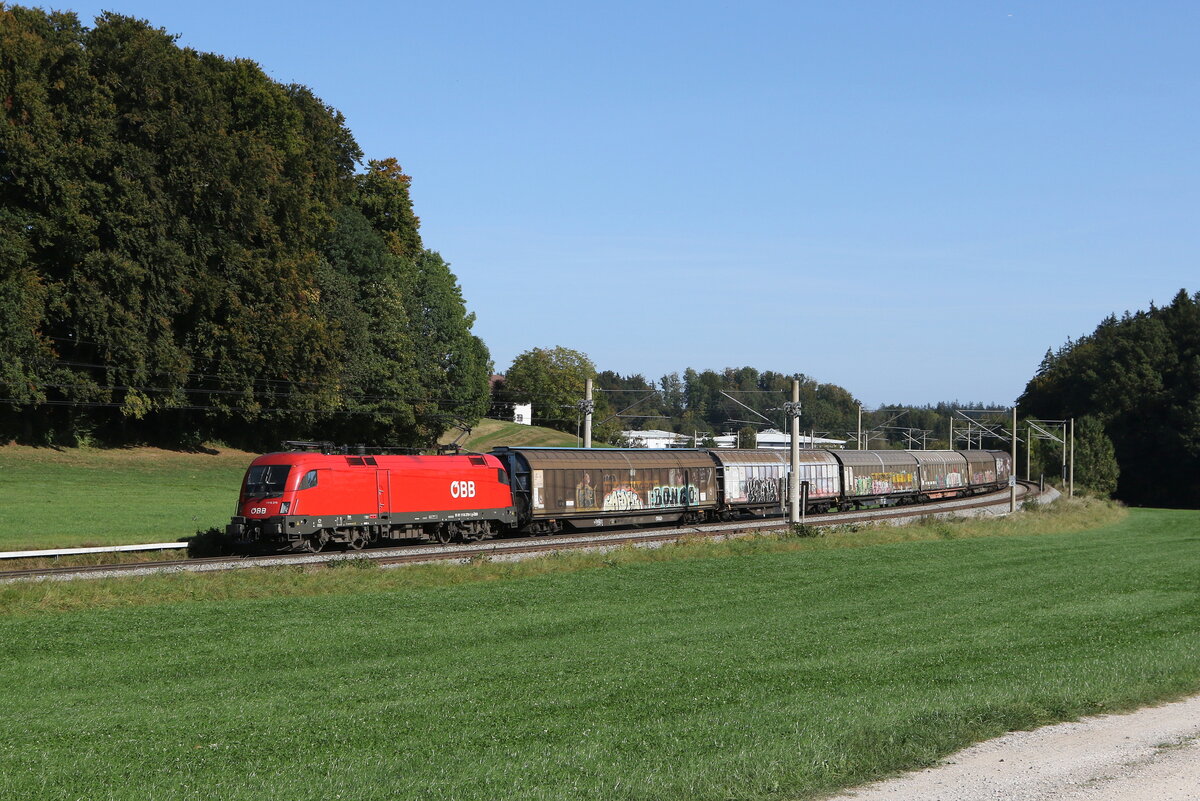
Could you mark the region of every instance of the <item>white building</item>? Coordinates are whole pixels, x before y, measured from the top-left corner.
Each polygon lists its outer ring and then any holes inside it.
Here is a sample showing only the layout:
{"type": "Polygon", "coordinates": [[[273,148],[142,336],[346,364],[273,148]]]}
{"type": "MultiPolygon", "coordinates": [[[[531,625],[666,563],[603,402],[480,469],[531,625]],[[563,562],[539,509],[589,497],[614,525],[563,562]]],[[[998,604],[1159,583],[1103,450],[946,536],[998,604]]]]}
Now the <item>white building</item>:
{"type": "MultiPolygon", "coordinates": [[[[629,430],[621,432],[631,447],[652,449],[701,447],[707,437],[702,437],[700,443],[693,443],[693,437],[688,435],[659,430],[629,430]]],[[[768,429],[757,433],[757,449],[790,449],[790,435],[774,429],[768,429]]],[[[800,447],[804,449],[843,448],[846,441],[813,436],[805,432],[800,432],[800,447]]],[[[738,433],[711,437],[717,448],[751,447],[749,442],[740,442],[738,433]]]]}
{"type": "Polygon", "coordinates": [[[652,449],[675,448],[684,448],[692,446],[691,437],[681,434],[660,430],[628,430],[621,433],[631,447],[652,449]]]}
{"type": "MultiPolygon", "coordinates": [[[[791,443],[790,434],[774,429],[767,429],[757,433],[757,449],[790,449],[791,443]]],[[[799,437],[800,447],[806,449],[831,448],[844,448],[846,441],[813,436],[807,432],[801,431],[799,437]]],[[[737,447],[738,434],[728,434],[713,438],[718,447],[729,448],[737,447]]]]}
{"type": "Polygon", "coordinates": [[[531,425],[532,415],[532,404],[513,404],[513,422],[525,425],[531,425]]]}

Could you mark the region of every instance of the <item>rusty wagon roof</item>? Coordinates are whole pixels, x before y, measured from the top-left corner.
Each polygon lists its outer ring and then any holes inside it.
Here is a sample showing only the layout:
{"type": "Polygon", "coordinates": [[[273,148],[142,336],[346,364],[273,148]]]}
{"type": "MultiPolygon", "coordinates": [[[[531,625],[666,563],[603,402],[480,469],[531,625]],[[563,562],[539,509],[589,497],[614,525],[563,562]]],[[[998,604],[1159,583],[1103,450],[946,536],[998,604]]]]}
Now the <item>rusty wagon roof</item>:
{"type": "Polygon", "coordinates": [[[949,465],[962,466],[966,464],[966,458],[960,453],[953,450],[914,450],[908,452],[915,458],[917,462],[923,465],[927,464],[932,465],[945,464],[949,465]]]}
{"type": "MultiPolygon", "coordinates": [[[[714,449],[708,452],[724,465],[729,464],[749,464],[753,465],[774,464],[790,465],[790,451],[775,449],[714,449]]],[[[828,450],[799,450],[799,459],[800,463],[816,463],[837,464],[836,460],[828,450]]]]}
{"type": "Polygon", "coordinates": [[[575,448],[548,448],[503,446],[493,449],[492,454],[516,453],[522,456],[533,469],[586,469],[600,467],[624,466],[633,469],[642,469],[655,467],[694,468],[711,468],[715,466],[707,451],[690,449],[597,449],[575,448]]]}

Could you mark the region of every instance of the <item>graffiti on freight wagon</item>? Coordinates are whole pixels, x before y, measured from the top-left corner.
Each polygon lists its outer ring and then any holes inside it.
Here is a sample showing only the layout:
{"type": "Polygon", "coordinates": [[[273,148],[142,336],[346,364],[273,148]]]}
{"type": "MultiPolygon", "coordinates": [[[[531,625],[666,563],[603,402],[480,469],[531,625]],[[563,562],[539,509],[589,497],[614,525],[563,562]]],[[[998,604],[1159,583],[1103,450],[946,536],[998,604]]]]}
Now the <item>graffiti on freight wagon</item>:
{"type": "Polygon", "coordinates": [[[941,475],[927,473],[923,473],[922,489],[934,489],[957,488],[965,486],[964,478],[963,474],[956,472],[948,472],[941,475]]]}
{"type": "Polygon", "coordinates": [[[779,483],[776,479],[758,478],[750,478],[744,480],[742,484],[742,495],[749,503],[773,503],[779,501],[779,483]]]}
{"type": "Polygon", "coordinates": [[[596,507],[596,490],[592,483],[590,472],[584,472],[582,481],[575,486],[576,507],[580,509],[591,509],[596,507]]]}
{"type": "Polygon", "coordinates": [[[913,473],[874,473],[867,475],[858,475],[854,477],[854,495],[862,495],[883,494],[914,489],[914,477],[913,473]]]}
{"type": "Polygon", "coordinates": [[[699,501],[699,491],[693,484],[677,486],[657,486],[650,489],[647,494],[647,507],[652,508],[674,507],[689,505],[696,505],[699,501]]]}
{"type": "Polygon", "coordinates": [[[603,498],[602,507],[603,511],[629,511],[645,509],[659,509],[699,505],[701,494],[696,486],[689,484],[676,486],[668,485],[654,486],[644,490],[645,498],[633,487],[625,486],[610,490],[603,498]]]}
{"type": "Polygon", "coordinates": [[[645,507],[636,491],[626,487],[622,487],[611,491],[604,496],[602,507],[603,511],[624,511],[639,510],[645,507]]]}

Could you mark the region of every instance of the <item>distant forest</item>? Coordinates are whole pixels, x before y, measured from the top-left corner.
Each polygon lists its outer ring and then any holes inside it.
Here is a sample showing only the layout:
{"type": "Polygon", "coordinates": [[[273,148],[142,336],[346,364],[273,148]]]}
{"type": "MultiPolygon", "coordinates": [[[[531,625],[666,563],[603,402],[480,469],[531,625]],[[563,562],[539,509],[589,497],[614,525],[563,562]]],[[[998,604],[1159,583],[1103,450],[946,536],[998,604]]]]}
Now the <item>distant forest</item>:
{"type": "MultiPolygon", "coordinates": [[[[817,436],[850,441],[852,448],[858,425],[859,402],[850,391],[836,384],[821,383],[809,376],[760,370],[747,366],[719,371],[686,369],[681,377],[677,372],[666,375],[652,385],[639,375],[623,377],[608,370],[598,373],[596,386],[603,391],[602,401],[614,414],[626,410],[621,428],[645,428],[669,430],[690,435],[741,432],[743,442],[753,443],[756,432],[770,428],[786,431],[791,427],[782,405],[791,400],[793,378],[800,379],[800,428],[817,436]],[[645,400],[646,389],[658,389],[657,397],[645,400]]],[[[951,401],[916,407],[885,404],[877,409],[863,409],[862,424],[866,441],[871,448],[936,448],[949,446],[950,422],[957,409],[981,410],[993,407],[981,403],[951,401]]],[[[966,430],[967,422],[960,419],[959,434],[966,430]]]]}
{"type": "Polygon", "coordinates": [[[1030,415],[1059,418],[1077,417],[1077,441],[1082,424],[1085,464],[1096,475],[1108,471],[1104,489],[1114,489],[1116,497],[1135,505],[1200,508],[1200,292],[1190,296],[1182,289],[1169,305],[1107,318],[1092,333],[1048,353],[1018,403],[1030,415]],[[1115,457],[1115,465],[1106,468],[1106,463],[1115,457]]]}
{"type": "Polygon", "coordinates": [[[0,440],[66,444],[147,442],[188,446],[214,440],[252,448],[276,445],[284,437],[423,446],[456,420],[477,418],[487,409],[490,359],[447,262],[423,244],[409,194],[410,180],[393,158],[367,162],[340,114],[302,86],[277,84],[256,64],[179,47],[172,36],[146,22],[108,12],[87,28],[74,15],[0,4],[0,331],[0,440]]]}

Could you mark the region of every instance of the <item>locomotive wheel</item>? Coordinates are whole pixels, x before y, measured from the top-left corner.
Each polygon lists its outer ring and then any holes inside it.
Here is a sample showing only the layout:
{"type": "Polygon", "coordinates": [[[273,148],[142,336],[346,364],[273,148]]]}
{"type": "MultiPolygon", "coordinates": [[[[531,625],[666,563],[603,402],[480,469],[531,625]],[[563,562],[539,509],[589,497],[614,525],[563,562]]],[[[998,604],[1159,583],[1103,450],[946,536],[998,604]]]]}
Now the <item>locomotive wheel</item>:
{"type": "Polygon", "coordinates": [[[329,539],[329,535],[323,530],[303,539],[303,544],[304,550],[310,553],[318,553],[322,551],[329,539]]]}
{"type": "Polygon", "coordinates": [[[357,530],[351,533],[348,543],[351,550],[361,550],[367,544],[368,536],[366,533],[360,530],[357,530]]]}
{"type": "Polygon", "coordinates": [[[453,538],[453,534],[448,525],[444,524],[438,526],[434,533],[434,539],[440,544],[449,544],[453,538]]]}

